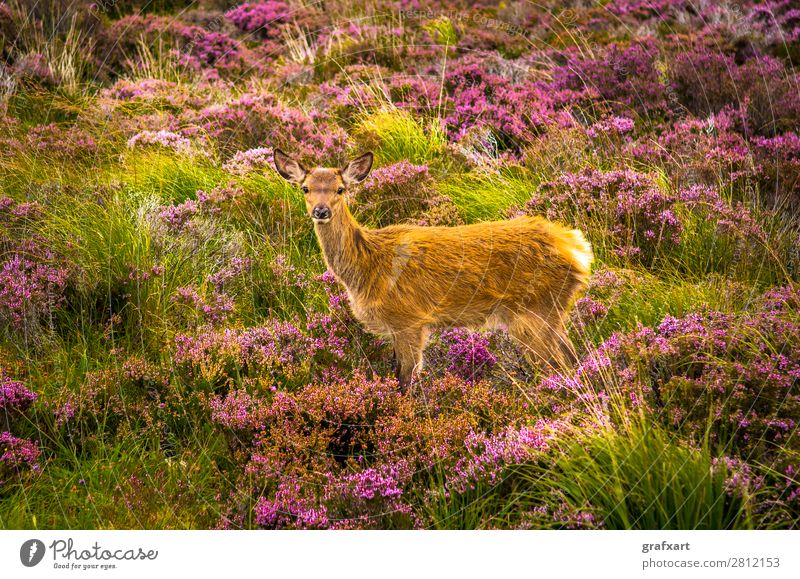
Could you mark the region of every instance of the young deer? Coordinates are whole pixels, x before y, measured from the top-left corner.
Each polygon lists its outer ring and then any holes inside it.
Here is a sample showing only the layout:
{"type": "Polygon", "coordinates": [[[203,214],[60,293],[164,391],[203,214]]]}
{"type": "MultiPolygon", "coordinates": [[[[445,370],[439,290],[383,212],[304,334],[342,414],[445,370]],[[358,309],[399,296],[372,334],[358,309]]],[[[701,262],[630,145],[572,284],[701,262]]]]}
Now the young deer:
{"type": "Polygon", "coordinates": [[[429,227],[398,225],[372,230],[359,225],[349,211],[343,196],[350,186],[364,180],[371,170],[373,155],[369,152],[351,161],[342,169],[317,167],[309,170],[280,150],[273,151],[278,174],[301,187],[327,265],[347,290],[354,316],[371,332],[391,338],[393,343],[400,384],[404,389],[410,384],[415,370],[421,368],[423,349],[433,329],[442,327],[505,328],[523,347],[529,361],[561,369],[575,362],[574,350],[565,330],[565,319],[577,292],[585,287],[593,257],[592,248],[579,230],[569,229],[541,218],[529,217],[457,227],[429,227]]]}

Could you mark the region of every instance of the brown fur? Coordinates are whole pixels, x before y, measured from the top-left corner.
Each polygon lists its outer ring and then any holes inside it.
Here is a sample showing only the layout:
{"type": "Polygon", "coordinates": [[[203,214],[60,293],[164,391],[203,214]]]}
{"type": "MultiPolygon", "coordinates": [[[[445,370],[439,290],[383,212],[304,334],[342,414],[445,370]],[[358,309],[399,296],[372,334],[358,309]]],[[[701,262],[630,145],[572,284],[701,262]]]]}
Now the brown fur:
{"type": "MultiPolygon", "coordinates": [[[[351,215],[339,190],[366,177],[371,165],[371,154],[367,163],[362,156],[343,170],[319,168],[297,174],[295,181],[308,190],[305,194],[309,214],[321,205],[331,208],[329,222],[316,221],[315,230],[327,265],[346,288],[354,315],[369,331],[392,339],[399,368],[399,381],[404,388],[411,382],[414,370],[421,367],[423,350],[432,330],[443,327],[504,328],[522,344],[530,361],[562,369],[574,361],[574,351],[564,328],[565,318],[577,292],[585,287],[592,258],[591,249],[581,233],[540,218],[529,217],[457,227],[426,227],[399,225],[373,230],[361,227],[351,215]],[[353,163],[362,163],[356,171],[353,163]]],[[[286,163],[294,161],[276,151],[276,167],[286,177],[286,163]]]]}

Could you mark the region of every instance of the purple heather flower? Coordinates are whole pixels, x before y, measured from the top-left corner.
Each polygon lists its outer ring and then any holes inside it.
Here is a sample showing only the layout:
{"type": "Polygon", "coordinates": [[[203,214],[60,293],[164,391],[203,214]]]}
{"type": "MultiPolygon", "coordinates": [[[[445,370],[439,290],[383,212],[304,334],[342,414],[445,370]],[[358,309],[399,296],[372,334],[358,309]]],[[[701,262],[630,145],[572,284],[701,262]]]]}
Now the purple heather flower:
{"type": "Polygon", "coordinates": [[[0,432],[0,487],[7,482],[9,478],[20,474],[24,469],[29,469],[35,472],[40,471],[40,466],[38,462],[40,455],[40,451],[36,443],[29,440],[18,438],[13,435],[9,432],[0,432]]]}
{"type": "Polygon", "coordinates": [[[170,149],[180,154],[188,154],[192,153],[192,145],[190,140],[179,134],[166,130],[161,130],[156,132],[145,130],[131,137],[127,143],[128,148],[132,149],[138,146],[145,145],[155,145],[170,149]]]}
{"type": "Polygon", "coordinates": [[[488,338],[479,333],[460,328],[443,331],[440,338],[448,347],[447,353],[448,371],[469,381],[479,380],[495,366],[497,360],[490,350],[490,344],[488,338]]]}

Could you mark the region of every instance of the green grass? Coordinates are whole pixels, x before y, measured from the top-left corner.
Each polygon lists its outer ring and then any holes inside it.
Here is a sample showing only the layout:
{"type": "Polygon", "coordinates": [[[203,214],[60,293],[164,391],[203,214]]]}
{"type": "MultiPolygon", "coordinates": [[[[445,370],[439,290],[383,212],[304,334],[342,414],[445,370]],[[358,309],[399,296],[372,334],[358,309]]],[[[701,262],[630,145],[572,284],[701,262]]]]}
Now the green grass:
{"type": "Polygon", "coordinates": [[[528,500],[540,499],[545,504],[551,496],[561,497],[572,509],[589,511],[604,522],[604,527],[610,529],[744,529],[752,527],[747,497],[738,498],[725,492],[726,470],[712,468],[713,457],[707,448],[692,448],[671,437],[645,419],[635,418],[616,430],[606,426],[594,431],[572,433],[560,442],[554,464],[537,467],[523,467],[520,474],[531,486],[523,492],[528,500]]]}
{"type": "Polygon", "coordinates": [[[426,127],[408,113],[395,109],[388,109],[367,114],[356,127],[354,136],[366,148],[373,148],[379,161],[384,165],[404,160],[418,165],[435,161],[445,153],[446,137],[435,123],[426,127]]]}
{"type": "Polygon", "coordinates": [[[122,182],[134,190],[154,195],[164,203],[180,203],[188,198],[194,198],[197,190],[212,190],[215,186],[226,183],[230,177],[218,168],[201,159],[178,155],[151,147],[147,150],[136,150],[126,155],[124,162],[107,173],[104,180],[109,183],[122,182]]]}
{"type": "Polygon", "coordinates": [[[577,338],[577,344],[586,340],[597,346],[614,332],[634,330],[638,325],[655,326],[667,315],[679,318],[704,308],[731,313],[747,311],[762,291],[745,284],[731,284],[729,280],[719,275],[710,275],[697,281],[686,278],[678,272],[658,275],[639,269],[629,269],[609,268],[624,281],[620,287],[602,292],[600,298],[610,306],[606,315],[590,323],[588,333],[577,338]]]}
{"type": "Polygon", "coordinates": [[[539,183],[537,176],[520,169],[505,169],[498,174],[473,172],[449,174],[435,186],[437,193],[450,197],[463,214],[468,222],[475,222],[502,219],[506,216],[507,211],[513,207],[521,207],[530,197],[539,183]]]}
{"type": "Polygon", "coordinates": [[[116,443],[111,441],[97,446],[96,451],[87,456],[76,454],[69,448],[62,448],[33,485],[18,489],[13,495],[3,497],[0,512],[0,529],[189,529],[214,527],[220,515],[213,506],[219,474],[211,456],[217,441],[199,438],[207,434],[198,433],[193,450],[166,456],[153,441],[130,437],[116,443]]]}

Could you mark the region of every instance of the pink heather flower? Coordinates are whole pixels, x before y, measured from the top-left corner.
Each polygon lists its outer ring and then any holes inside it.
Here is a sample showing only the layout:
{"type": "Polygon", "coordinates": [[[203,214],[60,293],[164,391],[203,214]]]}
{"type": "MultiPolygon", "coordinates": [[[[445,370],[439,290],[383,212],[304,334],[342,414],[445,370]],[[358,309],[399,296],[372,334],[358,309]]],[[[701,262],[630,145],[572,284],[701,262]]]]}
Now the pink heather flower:
{"type": "Polygon", "coordinates": [[[598,58],[587,58],[576,49],[567,50],[567,63],[553,71],[554,80],[551,84],[551,90],[589,91],[597,94],[610,105],[613,110],[624,114],[632,108],[645,117],[659,113],[667,109],[666,90],[656,63],[659,56],[659,48],[653,37],[647,37],[643,40],[626,45],[613,43],[607,46],[598,58]]]}
{"type": "Polygon", "coordinates": [[[800,136],[793,132],[789,132],[769,138],[757,136],[752,139],[754,145],[765,152],[771,157],[777,158],[794,159],[800,158],[800,136]]]}
{"type": "Polygon", "coordinates": [[[234,8],[225,13],[225,17],[232,21],[241,31],[249,33],[257,33],[264,38],[279,38],[281,33],[279,27],[281,23],[290,21],[291,9],[285,2],[278,0],[267,0],[260,3],[245,3],[234,8]]]}
{"type": "Polygon", "coordinates": [[[222,268],[213,274],[209,274],[206,279],[211,284],[219,291],[222,291],[227,284],[233,283],[238,279],[243,279],[252,268],[253,263],[251,259],[246,257],[234,257],[222,268]]]}
{"type": "Polygon", "coordinates": [[[74,416],[76,412],[75,406],[72,400],[67,400],[65,403],[54,409],[53,413],[56,421],[55,423],[57,428],[59,428],[71,420],[74,416]]]}
{"type": "Polygon", "coordinates": [[[183,136],[168,130],[161,130],[156,132],[145,130],[135,135],[128,140],[127,144],[128,148],[133,149],[138,146],[147,145],[151,145],[160,146],[174,151],[179,154],[183,154],[187,155],[193,152],[191,141],[183,136]]]}
{"type": "Polygon", "coordinates": [[[237,175],[243,175],[255,171],[262,171],[272,166],[273,156],[273,149],[269,147],[245,150],[235,153],[232,158],[223,164],[222,168],[228,172],[237,175]]]}
{"type": "MultiPolygon", "coordinates": [[[[298,320],[294,322],[272,319],[259,326],[246,329],[232,329],[207,330],[195,336],[181,334],[176,337],[176,350],[174,355],[176,362],[202,372],[212,370],[216,373],[223,372],[226,366],[245,368],[250,372],[270,375],[274,371],[285,376],[299,370],[318,355],[325,358],[332,357],[334,362],[345,358],[349,342],[347,330],[337,321],[329,316],[312,313],[303,326],[298,320]]],[[[188,291],[185,298],[180,299],[195,300],[193,292],[188,291]]],[[[204,316],[212,316],[211,312],[203,309],[204,316]]]]}
{"type": "Polygon", "coordinates": [[[485,374],[493,368],[497,360],[490,350],[490,344],[488,338],[481,334],[460,328],[442,331],[441,338],[445,344],[449,344],[447,352],[448,370],[454,374],[468,381],[480,380],[485,374]]]}
{"type": "Polygon", "coordinates": [[[211,420],[233,430],[258,430],[262,425],[264,418],[260,413],[259,401],[244,390],[230,392],[224,397],[214,397],[209,402],[209,407],[212,411],[211,420]]]}
{"type": "MultiPolygon", "coordinates": [[[[16,329],[20,329],[38,320],[40,316],[58,308],[63,301],[63,290],[67,282],[68,272],[63,268],[46,263],[42,263],[15,253],[0,265],[0,320],[8,322],[16,329]]],[[[52,255],[48,253],[44,256],[53,259],[52,255]]]]}
{"type": "Polygon", "coordinates": [[[234,309],[234,302],[232,298],[226,294],[213,291],[206,297],[200,294],[196,288],[191,286],[178,288],[174,297],[175,302],[189,306],[201,314],[203,319],[209,324],[216,327],[229,318],[234,309]]]}
{"type": "Polygon", "coordinates": [[[35,472],[40,471],[40,465],[37,463],[40,456],[40,451],[38,447],[34,442],[13,436],[9,431],[0,432],[0,488],[12,477],[20,474],[24,469],[29,469],[35,472]]]}
{"type": "Polygon", "coordinates": [[[163,206],[160,210],[159,215],[172,232],[178,233],[184,230],[192,219],[199,211],[199,207],[197,202],[191,199],[189,199],[178,205],[163,206]]]}
{"type": "Polygon", "coordinates": [[[293,287],[305,289],[310,288],[310,283],[305,274],[290,263],[282,253],[275,256],[271,266],[272,271],[283,287],[293,287]]]}
{"type": "Polygon", "coordinates": [[[606,9],[613,14],[620,16],[630,16],[639,19],[644,19],[648,17],[668,18],[674,14],[678,9],[682,8],[687,4],[687,0],[615,0],[608,4],[606,9]]]}
{"type": "Polygon", "coordinates": [[[397,163],[376,169],[365,180],[362,185],[367,189],[372,189],[383,190],[394,187],[401,188],[410,184],[426,179],[428,176],[428,165],[414,165],[404,160],[397,163]]]}
{"type": "Polygon", "coordinates": [[[227,186],[218,186],[208,192],[201,190],[196,191],[197,201],[201,209],[208,214],[218,214],[222,212],[222,207],[226,204],[235,200],[240,197],[243,193],[241,189],[232,185],[227,186]]]}
{"type": "Polygon", "coordinates": [[[712,472],[724,471],[726,477],[724,485],[725,491],[730,495],[738,497],[744,497],[764,487],[764,477],[753,473],[751,467],[745,462],[735,457],[723,456],[718,458],[714,457],[712,460],[712,472]]]}
{"type": "Polygon", "coordinates": [[[402,488],[398,485],[397,473],[391,473],[392,467],[379,469],[377,468],[367,468],[358,473],[343,477],[343,482],[352,486],[349,491],[354,497],[365,500],[370,500],[377,497],[392,498],[398,498],[402,496],[403,492],[402,488]]]}
{"type": "Polygon", "coordinates": [[[32,53],[23,56],[14,62],[13,70],[17,76],[34,80],[47,86],[56,86],[59,80],[49,63],[47,57],[40,53],[32,53]]]}
{"type": "Polygon", "coordinates": [[[499,477],[504,468],[527,461],[536,454],[547,450],[549,442],[560,425],[541,420],[532,427],[513,428],[509,427],[492,436],[481,432],[470,432],[464,443],[468,454],[456,463],[446,483],[447,488],[452,492],[462,493],[469,489],[475,488],[475,484],[481,482],[492,484],[499,482],[499,477]]]}
{"type": "Polygon", "coordinates": [[[30,150],[45,152],[66,159],[74,159],[95,153],[97,148],[94,138],[80,127],[72,126],[64,127],[51,122],[51,124],[32,127],[26,135],[26,144],[30,150]]]}
{"type": "Polygon", "coordinates": [[[255,507],[256,523],[262,527],[271,528],[280,528],[291,527],[303,529],[326,528],[329,524],[327,508],[317,500],[306,496],[297,480],[285,480],[281,482],[273,499],[260,497],[255,507]]]}
{"type": "Polygon", "coordinates": [[[623,135],[632,132],[634,128],[634,121],[625,117],[611,116],[592,125],[586,131],[591,138],[597,138],[603,136],[623,135]]]}
{"type": "Polygon", "coordinates": [[[22,382],[16,381],[9,378],[3,374],[0,380],[0,411],[20,410],[24,410],[37,399],[37,395],[26,388],[22,382]]]}
{"type": "Polygon", "coordinates": [[[607,306],[600,302],[599,302],[588,296],[583,296],[576,301],[575,306],[581,316],[589,320],[596,320],[604,318],[608,314],[608,310],[607,306]]]}
{"type": "Polygon", "coordinates": [[[581,510],[577,510],[572,506],[565,502],[560,504],[553,514],[553,520],[559,523],[566,529],[593,529],[603,526],[603,522],[596,520],[595,515],[590,512],[581,510]]]}

